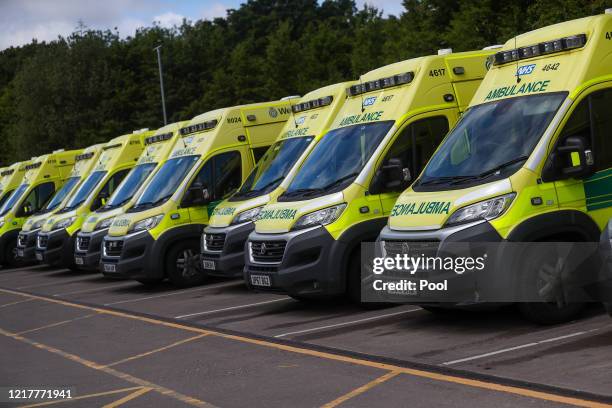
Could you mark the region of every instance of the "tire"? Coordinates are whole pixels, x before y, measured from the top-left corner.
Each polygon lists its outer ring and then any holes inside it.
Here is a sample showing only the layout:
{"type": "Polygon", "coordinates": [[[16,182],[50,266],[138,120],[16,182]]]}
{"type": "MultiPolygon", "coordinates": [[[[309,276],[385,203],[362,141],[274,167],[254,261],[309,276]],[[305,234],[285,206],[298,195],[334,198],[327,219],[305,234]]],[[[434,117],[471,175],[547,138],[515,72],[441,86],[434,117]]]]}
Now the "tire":
{"type": "Polygon", "coordinates": [[[137,283],[138,282],[148,288],[153,288],[159,285],[163,282],[163,279],[137,279],[137,283]]]}
{"type": "Polygon", "coordinates": [[[4,257],[4,266],[7,268],[14,268],[19,267],[25,265],[25,263],[17,257],[16,252],[17,250],[16,245],[17,243],[15,239],[14,241],[8,242],[5,248],[4,257]]]}
{"type": "Polygon", "coordinates": [[[608,314],[612,317],[612,303],[605,303],[604,305],[606,310],[608,314]]]}
{"type": "Polygon", "coordinates": [[[561,274],[562,263],[556,255],[550,250],[546,251],[536,248],[534,252],[526,255],[521,263],[521,279],[522,293],[527,294],[527,300],[536,297],[542,297],[542,302],[524,302],[518,303],[518,308],[523,317],[532,322],[543,325],[561,324],[577,318],[585,307],[585,303],[564,303],[562,290],[555,289],[556,281],[561,274]]]}
{"type": "Polygon", "coordinates": [[[207,279],[206,274],[201,269],[199,261],[199,243],[196,241],[181,241],[173,246],[167,253],[165,269],[168,279],[176,286],[181,288],[195,286],[203,284],[207,279]]]}

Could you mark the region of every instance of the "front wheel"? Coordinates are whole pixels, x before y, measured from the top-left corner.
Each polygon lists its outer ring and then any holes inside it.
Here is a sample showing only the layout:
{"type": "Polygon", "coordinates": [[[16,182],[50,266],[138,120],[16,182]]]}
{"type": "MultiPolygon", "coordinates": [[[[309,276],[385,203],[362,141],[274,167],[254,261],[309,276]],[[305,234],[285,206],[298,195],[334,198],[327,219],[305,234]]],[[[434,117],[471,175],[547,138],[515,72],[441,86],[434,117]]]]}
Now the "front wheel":
{"type": "Polygon", "coordinates": [[[522,267],[523,285],[522,289],[527,295],[527,299],[541,298],[542,302],[523,302],[518,304],[518,309],[525,318],[536,323],[546,325],[564,323],[578,317],[584,308],[586,304],[566,302],[563,290],[563,276],[565,260],[561,258],[561,254],[556,254],[553,248],[545,248],[537,247],[534,251],[523,258],[522,267]]]}
{"type": "Polygon", "coordinates": [[[173,246],[168,253],[166,259],[166,271],[168,279],[177,287],[189,287],[203,284],[207,277],[200,267],[199,244],[195,241],[184,241],[173,246]]]}
{"type": "Polygon", "coordinates": [[[8,243],[5,248],[4,259],[4,266],[10,268],[14,268],[19,267],[25,265],[22,259],[17,256],[16,240],[8,243]]]}

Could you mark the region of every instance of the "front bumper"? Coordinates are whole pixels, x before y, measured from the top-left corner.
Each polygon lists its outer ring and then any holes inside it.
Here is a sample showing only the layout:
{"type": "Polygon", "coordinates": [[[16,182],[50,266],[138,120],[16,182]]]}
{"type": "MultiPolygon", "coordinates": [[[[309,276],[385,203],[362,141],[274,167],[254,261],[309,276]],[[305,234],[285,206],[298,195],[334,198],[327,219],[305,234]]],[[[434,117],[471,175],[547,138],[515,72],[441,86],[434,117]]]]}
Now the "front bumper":
{"type": "Polygon", "coordinates": [[[41,228],[29,231],[21,231],[18,236],[17,243],[17,256],[24,261],[29,262],[36,260],[36,239],[37,235],[41,228]]]}
{"type": "MultiPolygon", "coordinates": [[[[390,243],[396,244],[396,248],[406,244],[407,250],[401,252],[413,258],[421,256],[438,257],[443,258],[447,256],[457,257],[474,258],[481,256],[487,257],[487,250],[491,248],[491,244],[496,245],[505,241],[487,221],[478,221],[472,223],[435,230],[407,231],[391,230],[388,225],[383,228],[376,243],[374,256],[393,257],[384,246],[390,243]]],[[[470,305],[497,298],[500,291],[505,291],[514,286],[515,282],[510,274],[495,273],[494,278],[486,272],[501,270],[499,263],[500,257],[494,256],[491,263],[483,273],[469,272],[460,274],[447,270],[424,270],[415,271],[409,279],[418,282],[425,280],[441,284],[446,282],[446,289],[442,292],[425,288],[410,292],[403,292],[397,300],[420,304],[434,304],[439,303],[461,305],[470,305]]],[[[377,276],[373,276],[370,280],[374,280],[377,276]]]]}
{"type": "Polygon", "coordinates": [[[244,277],[246,285],[251,289],[259,291],[267,291],[298,296],[331,296],[344,293],[345,288],[342,264],[349,245],[342,241],[334,239],[324,227],[318,226],[312,228],[280,234],[264,234],[252,232],[249,237],[246,247],[244,277]],[[253,252],[253,243],[259,249],[264,242],[274,245],[280,244],[285,246],[281,259],[270,262],[263,261],[261,255],[253,252]],[[260,276],[266,276],[269,280],[270,286],[253,285],[254,276],[256,281],[260,276]]]}
{"type": "Polygon", "coordinates": [[[106,277],[115,278],[126,278],[138,280],[159,279],[163,278],[164,274],[163,266],[156,255],[163,252],[157,248],[157,243],[149,233],[148,231],[141,231],[127,235],[118,237],[106,235],[103,239],[101,248],[102,252],[100,260],[100,270],[106,277]]]}
{"type": "Polygon", "coordinates": [[[99,270],[103,240],[109,229],[104,229],[91,232],[79,232],[77,235],[74,250],[74,263],[78,268],[88,270],[99,270]]]}
{"type": "Polygon", "coordinates": [[[201,241],[201,258],[203,266],[203,270],[209,275],[230,278],[241,277],[243,272],[245,261],[245,245],[250,233],[254,231],[254,223],[248,222],[239,225],[220,228],[210,227],[205,228],[201,241]],[[214,237],[214,247],[208,247],[206,243],[206,236],[214,237]]]}
{"type": "Polygon", "coordinates": [[[70,267],[74,265],[73,251],[76,234],[70,236],[65,228],[48,232],[38,232],[35,256],[38,262],[51,265],[59,265],[65,267],[70,267]]]}

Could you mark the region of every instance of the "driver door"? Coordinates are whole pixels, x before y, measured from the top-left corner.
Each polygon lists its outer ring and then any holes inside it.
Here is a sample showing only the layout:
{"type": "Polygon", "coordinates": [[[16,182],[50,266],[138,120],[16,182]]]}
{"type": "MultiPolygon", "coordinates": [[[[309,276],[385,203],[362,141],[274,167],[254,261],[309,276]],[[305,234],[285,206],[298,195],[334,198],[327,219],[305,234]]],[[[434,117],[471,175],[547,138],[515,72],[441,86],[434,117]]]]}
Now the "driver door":
{"type": "Polygon", "coordinates": [[[242,161],[243,159],[240,151],[235,150],[217,154],[207,160],[189,186],[199,184],[207,191],[208,197],[205,204],[189,205],[188,208],[189,217],[192,222],[207,224],[212,211],[219,202],[228,197],[236,191],[242,182],[242,161]]]}
{"type": "Polygon", "coordinates": [[[571,178],[554,182],[560,208],[586,208],[587,213],[592,217],[601,229],[612,216],[612,132],[612,84],[606,83],[588,89],[588,93],[579,99],[570,115],[557,139],[557,144],[562,143],[566,138],[580,135],[586,137],[590,144],[587,148],[591,150],[595,164],[595,174],[585,179],[571,178]]]}
{"type": "MultiPolygon", "coordinates": [[[[455,122],[454,118],[448,117],[448,114],[438,115],[426,117],[420,117],[403,128],[385,154],[384,159],[380,162],[379,166],[381,166],[389,160],[395,158],[400,159],[405,167],[409,170],[410,184],[417,178],[431,156],[435,151],[442,140],[449,130],[449,122],[455,122]]],[[[403,191],[384,191],[380,194],[380,198],[384,215],[388,217],[399,195],[403,191]]]]}

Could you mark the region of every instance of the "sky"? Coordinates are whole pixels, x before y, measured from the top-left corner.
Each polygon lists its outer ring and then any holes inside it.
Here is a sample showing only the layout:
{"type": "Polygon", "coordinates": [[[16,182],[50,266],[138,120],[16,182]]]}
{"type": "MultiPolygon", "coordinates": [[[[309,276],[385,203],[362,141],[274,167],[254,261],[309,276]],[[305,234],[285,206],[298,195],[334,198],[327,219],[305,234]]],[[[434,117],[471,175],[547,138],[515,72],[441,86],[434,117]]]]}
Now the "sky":
{"type": "MultiPolygon", "coordinates": [[[[201,19],[212,19],[216,17],[224,17],[228,8],[237,8],[244,0],[71,0],[0,0],[0,50],[13,46],[17,46],[28,43],[34,38],[40,41],[56,39],[60,35],[66,36],[75,30],[80,20],[89,28],[98,29],[117,29],[122,37],[132,35],[138,27],[149,26],[154,22],[167,27],[180,24],[184,18],[193,21],[201,19]]],[[[375,6],[386,15],[391,14],[398,15],[403,9],[401,0],[355,0],[360,8],[365,3],[375,6]]]]}

